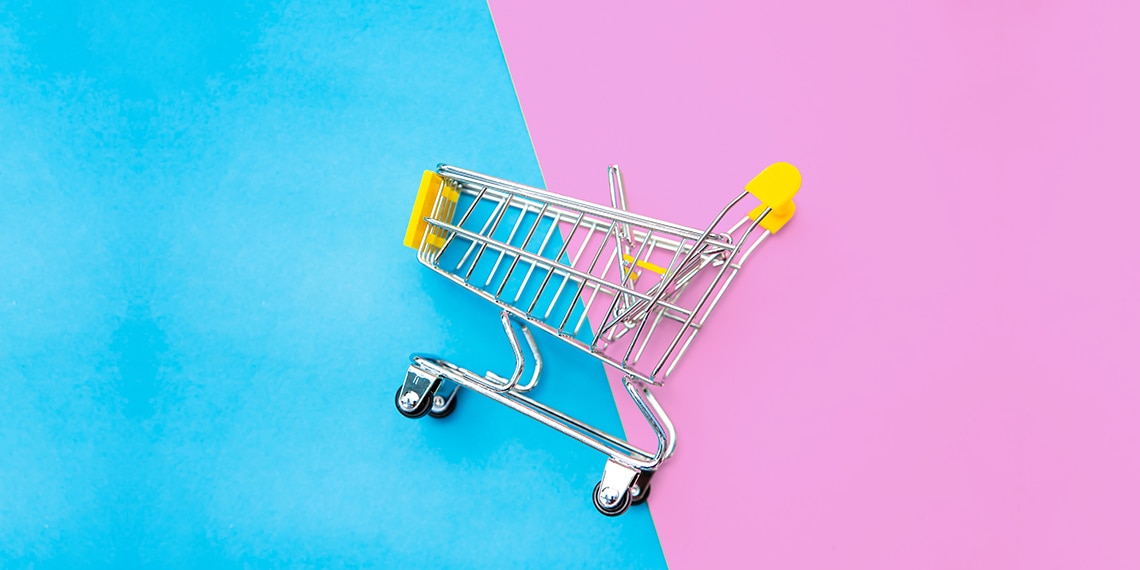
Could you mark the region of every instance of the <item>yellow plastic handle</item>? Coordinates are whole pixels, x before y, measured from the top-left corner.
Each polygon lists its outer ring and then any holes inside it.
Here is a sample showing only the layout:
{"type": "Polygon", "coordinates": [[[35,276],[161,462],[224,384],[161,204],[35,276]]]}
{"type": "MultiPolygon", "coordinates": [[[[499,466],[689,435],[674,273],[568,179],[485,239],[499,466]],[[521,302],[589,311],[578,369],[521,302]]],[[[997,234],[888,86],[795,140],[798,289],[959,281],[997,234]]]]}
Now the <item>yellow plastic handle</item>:
{"type": "Polygon", "coordinates": [[[758,218],[766,209],[771,208],[771,212],[760,221],[761,226],[774,233],[783,227],[795,212],[794,197],[800,189],[802,182],[802,177],[797,167],[785,162],[778,162],[770,165],[744,186],[746,190],[761,201],[761,205],[750,212],[749,216],[753,219],[758,218]]]}
{"type": "MultiPolygon", "coordinates": [[[[446,199],[455,202],[458,198],[458,194],[448,186],[440,175],[433,171],[428,170],[423,174],[409,223],[404,240],[404,245],[414,249],[419,249],[429,225],[424,219],[432,215],[435,206],[441,195],[446,199]]],[[[442,220],[448,223],[452,220],[442,220]]]]}
{"type": "Polygon", "coordinates": [[[776,162],[767,167],[746,185],[745,189],[767,206],[775,210],[779,210],[795,196],[802,183],[802,177],[797,167],[785,162],[776,162]]]}

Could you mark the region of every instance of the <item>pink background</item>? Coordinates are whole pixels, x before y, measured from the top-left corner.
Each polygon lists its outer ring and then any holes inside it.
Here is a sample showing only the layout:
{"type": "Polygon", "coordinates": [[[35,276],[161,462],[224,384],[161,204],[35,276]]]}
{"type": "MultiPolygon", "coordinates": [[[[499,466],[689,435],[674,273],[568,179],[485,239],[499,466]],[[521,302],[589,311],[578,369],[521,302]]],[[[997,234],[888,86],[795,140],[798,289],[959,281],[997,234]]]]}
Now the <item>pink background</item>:
{"type": "MultiPolygon", "coordinates": [[[[761,167],[779,159],[795,163],[805,175],[796,219],[757,253],[660,396],[680,428],[679,453],[657,478],[650,502],[668,562],[676,568],[723,567],[733,562],[772,568],[1134,568],[1140,566],[1140,350],[1136,161],[1138,121],[1136,10],[1127,3],[1035,2],[794,2],[689,6],[599,2],[544,3],[491,0],[492,11],[549,189],[605,202],[605,164],[623,165],[634,211],[700,226],[761,167]]],[[[621,400],[628,427],[643,434],[629,404],[621,400]]]]}

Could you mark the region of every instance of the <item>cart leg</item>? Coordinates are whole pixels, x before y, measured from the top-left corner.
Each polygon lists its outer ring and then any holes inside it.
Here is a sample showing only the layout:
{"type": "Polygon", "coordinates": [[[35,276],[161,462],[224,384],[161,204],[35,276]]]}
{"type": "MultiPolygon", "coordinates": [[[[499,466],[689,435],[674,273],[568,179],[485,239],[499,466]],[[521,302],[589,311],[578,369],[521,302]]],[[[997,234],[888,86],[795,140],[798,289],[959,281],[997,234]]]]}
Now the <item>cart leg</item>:
{"type": "Polygon", "coordinates": [[[511,391],[518,393],[526,392],[534,388],[538,383],[543,365],[542,357],[532,333],[523,321],[515,319],[508,311],[504,310],[500,314],[501,322],[515,357],[515,368],[510,378],[506,378],[497,374],[492,371],[488,371],[485,376],[490,382],[475,378],[490,389],[500,392],[511,391]],[[521,343],[512,322],[516,323],[521,330],[524,338],[534,360],[534,364],[530,380],[524,384],[520,382],[526,368],[526,362],[521,343]]]}

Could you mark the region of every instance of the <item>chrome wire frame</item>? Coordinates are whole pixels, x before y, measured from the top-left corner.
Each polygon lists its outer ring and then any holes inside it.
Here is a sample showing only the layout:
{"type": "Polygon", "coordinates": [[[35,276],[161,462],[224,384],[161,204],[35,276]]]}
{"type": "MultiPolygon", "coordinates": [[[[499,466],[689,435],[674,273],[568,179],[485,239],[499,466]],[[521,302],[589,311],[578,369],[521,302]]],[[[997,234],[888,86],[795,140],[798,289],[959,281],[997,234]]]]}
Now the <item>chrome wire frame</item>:
{"type": "Polygon", "coordinates": [[[611,207],[603,206],[451,166],[439,165],[437,173],[461,197],[456,203],[439,199],[428,219],[427,235],[418,249],[419,260],[434,271],[496,305],[517,363],[511,375],[479,374],[434,357],[414,356],[410,374],[449,380],[491,398],[609,456],[601,490],[600,509],[619,502],[623,484],[635,493],[638,484],[673,454],[677,431],[649,388],[664,384],[749,256],[770,233],[756,230],[770,210],[743,217],[723,231],[718,231],[730,212],[739,210],[749,193],[743,192],[727,204],[703,230],[629,213],[622,174],[616,165],[609,168],[611,207]],[[529,328],[540,329],[589,354],[620,372],[627,392],[656,435],[656,450],[645,450],[536,401],[525,393],[537,386],[543,361],[529,328]],[[585,322],[595,304],[610,302],[593,332],[585,322]],[[516,329],[521,330],[534,361],[528,381],[524,353],[516,329]],[[495,259],[485,280],[476,275],[476,266],[495,259]],[[539,303],[552,288],[557,290],[547,302],[539,303]],[[650,259],[668,260],[667,266],[655,264],[650,259]]]}

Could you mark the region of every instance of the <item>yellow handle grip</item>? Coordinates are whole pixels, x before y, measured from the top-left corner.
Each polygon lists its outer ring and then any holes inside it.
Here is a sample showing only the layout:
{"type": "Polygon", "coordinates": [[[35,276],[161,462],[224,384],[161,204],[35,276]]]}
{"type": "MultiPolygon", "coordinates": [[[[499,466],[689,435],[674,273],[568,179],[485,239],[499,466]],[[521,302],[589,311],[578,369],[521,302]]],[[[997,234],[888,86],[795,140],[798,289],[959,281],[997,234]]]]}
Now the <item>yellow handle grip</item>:
{"type": "MultiPolygon", "coordinates": [[[[431,216],[437,202],[442,195],[445,200],[453,202],[458,201],[458,194],[455,190],[448,186],[440,175],[433,171],[428,170],[423,174],[409,223],[403,244],[414,249],[419,249],[429,225],[424,219],[431,216]]],[[[437,236],[429,236],[429,242],[437,247],[443,244],[437,236]]],[[[452,220],[441,220],[448,223],[452,220]]]]}
{"type": "Polygon", "coordinates": [[[761,205],[748,214],[753,219],[757,219],[768,207],[772,210],[759,224],[773,234],[783,227],[795,212],[794,197],[800,189],[802,182],[802,177],[797,167],[785,162],[778,162],[770,165],[744,186],[746,190],[761,201],[761,205]]]}

